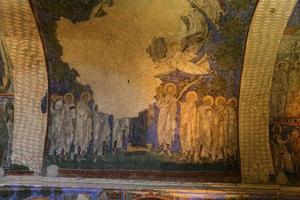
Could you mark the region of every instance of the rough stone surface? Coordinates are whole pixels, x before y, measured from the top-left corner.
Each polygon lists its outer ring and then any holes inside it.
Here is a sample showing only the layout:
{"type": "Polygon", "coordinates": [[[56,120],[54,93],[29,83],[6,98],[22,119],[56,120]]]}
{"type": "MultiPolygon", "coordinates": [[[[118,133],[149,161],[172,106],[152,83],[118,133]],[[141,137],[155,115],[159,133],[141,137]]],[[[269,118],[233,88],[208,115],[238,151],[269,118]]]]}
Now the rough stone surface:
{"type": "Polygon", "coordinates": [[[33,14],[28,0],[0,0],[0,5],[1,9],[0,16],[0,28],[5,42],[14,68],[13,72],[15,105],[14,119],[15,121],[14,128],[12,163],[27,166],[37,174],[41,172],[43,160],[43,156],[46,132],[47,120],[47,114],[43,114],[41,110],[41,102],[47,90],[48,84],[47,73],[43,48],[33,14]]]}
{"type": "Polygon", "coordinates": [[[250,28],[247,42],[241,83],[239,107],[239,139],[240,147],[241,167],[242,181],[246,183],[255,183],[268,182],[270,174],[274,174],[269,139],[269,105],[271,88],[273,72],[276,60],[277,52],[279,48],[280,41],[289,18],[297,1],[293,0],[277,1],[279,0],[260,0],[255,11],[250,28]]]}

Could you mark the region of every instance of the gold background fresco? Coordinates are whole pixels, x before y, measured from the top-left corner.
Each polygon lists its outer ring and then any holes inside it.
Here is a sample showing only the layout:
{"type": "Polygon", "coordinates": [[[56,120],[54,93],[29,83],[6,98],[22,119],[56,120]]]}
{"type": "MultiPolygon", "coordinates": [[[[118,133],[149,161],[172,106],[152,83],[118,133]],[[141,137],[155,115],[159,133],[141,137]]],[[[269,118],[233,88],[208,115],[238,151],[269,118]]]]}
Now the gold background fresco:
{"type": "Polygon", "coordinates": [[[61,18],[58,24],[57,36],[63,48],[63,60],[73,66],[80,74],[79,80],[85,84],[89,84],[95,92],[94,98],[101,111],[111,114],[119,118],[136,116],[154,102],[154,97],[156,93],[156,88],[162,82],[153,76],[173,70],[168,65],[158,66],[154,63],[146,52],[147,47],[151,44],[152,39],[156,37],[164,37],[168,39],[168,43],[174,46],[169,49],[167,56],[171,56],[179,45],[181,38],[186,35],[184,22],[179,18],[188,14],[191,8],[188,1],[178,0],[166,1],[156,0],[152,1],[130,0],[115,1],[114,6],[103,8],[107,13],[105,17],[97,18],[92,16],[88,21],[73,23],[67,19],[61,18]]]}
{"type": "MultiPolygon", "coordinates": [[[[92,18],[84,22],[72,23],[63,17],[59,20],[57,33],[60,43],[64,48],[62,60],[71,64],[81,75],[79,80],[91,86],[97,92],[94,97],[101,110],[119,117],[132,117],[136,115],[154,101],[155,89],[161,82],[153,77],[171,69],[167,66],[157,67],[145,51],[154,36],[167,36],[176,49],[176,43],[183,35],[182,31],[183,27],[179,17],[188,11],[188,6],[179,0],[165,1],[154,0],[144,4],[138,0],[123,0],[110,7],[104,7],[108,15],[101,18],[92,18]],[[130,8],[132,12],[125,12],[130,8]],[[122,13],[122,20],[118,13],[122,13]]],[[[241,158],[241,165],[242,181],[248,183],[259,183],[268,181],[268,175],[273,172],[272,159],[270,154],[269,131],[269,105],[272,77],[280,40],[289,17],[296,3],[296,0],[260,0],[254,14],[248,36],[245,54],[240,93],[239,118],[239,139],[241,158]]],[[[7,39],[7,46],[14,66],[15,92],[15,123],[12,162],[25,165],[37,173],[41,172],[47,124],[47,116],[40,111],[41,102],[47,91],[47,71],[41,39],[28,1],[10,0],[11,1],[0,0],[0,7],[2,8],[0,21],[1,29],[7,39]]]]}

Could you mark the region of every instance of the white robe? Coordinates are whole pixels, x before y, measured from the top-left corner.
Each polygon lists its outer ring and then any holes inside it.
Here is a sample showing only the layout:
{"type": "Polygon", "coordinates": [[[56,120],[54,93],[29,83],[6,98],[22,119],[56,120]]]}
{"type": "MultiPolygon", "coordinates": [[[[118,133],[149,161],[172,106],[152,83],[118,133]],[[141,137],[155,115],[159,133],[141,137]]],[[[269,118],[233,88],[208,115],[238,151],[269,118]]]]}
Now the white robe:
{"type": "Polygon", "coordinates": [[[102,114],[101,119],[101,140],[107,144],[107,146],[110,142],[111,126],[110,128],[109,121],[109,116],[106,114],[102,114]]]}
{"type": "Polygon", "coordinates": [[[60,148],[62,142],[61,139],[62,130],[63,120],[63,115],[62,111],[63,107],[63,102],[60,100],[51,105],[51,121],[50,140],[51,144],[50,148],[49,155],[54,155],[54,150],[58,154],[62,153],[60,152],[59,151],[59,146],[60,148]]]}
{"type": "Polygon", "coordinates": [[[213,118],[212,107],[209,105],[201,105],[198,110],[199,114],[198,114],[200,119],[199,120],[199,143],[200,143],[202,147],[200,156],[205,158],[209,158],[210,153],[211,155],[212,136],[212,122],[213,118]]]}
{"type": "Polygon", "coordinates": [[[128,137],[129,133],[129,119],[123,118],[125,119],[119,119],[115,118],[114,120],[113,129],[113,142],[116,142],[117,144],[116,148],[121,149],[122,149],[123,145],[123,134],[125,134],[125,137],[128,137]]]}
{"type": "Polygon", "coordinates": [[[94,113],[94,119],[93,117],[94,122],[93,127],[94,125],[94,130],[93,134],[94,138],[94,143],[93,148],[94,154],[96,154],[100,156],[103,155],[103,146],[104,142],[108,145],[110,141],[110,133],[111,131],[108,119],[110,117],[106,114],[98,112],[98,114],[94,113]]]}
{"type": "Polygon", "coordinates": [[[212,153],[213,159],[214,161],[219,160],[223,160],[221,159],[227,158],[227,149],[228,149],[226,145],[228,144],[228,113],[224,106],[217,106],[213,113],[213,122],[212,141],[212,153]]]}
{"type": "Polygon", "coordinates": [[[238,131],[237,116],[237,112],[235,108],[231,106],[229,106],[227,107],[229,119],[228,122],[228,129],[229,143],[228,145],[229,149],[228,154],[236,159],[237,159],[238,149],[238,131]]]}
{"type": "Polygon", "coordinates": [[[164,97],[161,97],[161,98],[158,103],[159,113],[157,128],[157,132],[159,145],[165,144],[170,146],[173,142],[176,128],[176,124],[177,104],[177,100],[175,96],[173,95],[168,94],[164,97]]]}
{"type": "Polygon", "coordinates": [[[61,150],[64,149],[64,152],[67,153],[69,152],[71,145],[74,139],[75,129],[73,122],[76,118],[76,111],[75,104],[73,103],[66,103],[63,107],[63,123],[61,139],[62,142],[60,148],[61,150]]]}
{"type": "Polygon", "coordinates": [[[75,149],[75,154],[78,154],[78,147],[80,147],[81,151],[80,153],[85,152],[87,152],[89,143],[91,139],[92,131],[92,119],[90,116],[91,111],[89,107],[83,102],[85,101],[80,101],[77,103],[76,110],[76,132],[74,141],[75,149]]]}
{"type": "Polygon", "coordinates": [[[197,129],[198,127],[197,107],[196,103],[192,103],[184,102],[185,103],[181,103],[180,122],[180,136],[181,150],[183,154],[187,154],[190,152],[194,152],[196,144],[197,129]]]}
{"type": "Polygon", "coordinates": [[[94,138],[93,145],[93,150],[94,154],[98,152],[98,150],[101,156],[102,152],[102,146],[103,142],[101,140],[102,133],[100,132],[101,126],[100,121],[100,117],[101,117],[99,112],[98,111],[94,111],[93,114],[93,140],[94,138]]]}

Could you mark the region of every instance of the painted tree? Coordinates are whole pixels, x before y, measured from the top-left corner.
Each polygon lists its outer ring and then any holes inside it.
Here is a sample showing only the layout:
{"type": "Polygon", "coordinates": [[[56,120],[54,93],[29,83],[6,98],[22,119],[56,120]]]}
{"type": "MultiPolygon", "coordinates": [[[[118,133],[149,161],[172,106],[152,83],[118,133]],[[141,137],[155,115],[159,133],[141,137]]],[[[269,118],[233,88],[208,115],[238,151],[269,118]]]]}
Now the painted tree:
{"type": "Polygon", "coordinates": [[[32,0],[33,6],[38,19],[45,46],[46,53],[46,57],[48,68],[50,83],[50,94],[57,93],[63,94],[67,92],[72,92],[78,97],[81,92],[85,90],[90,90],[89,86],[81,84],[77,79],[79,76],[78,72],[74,69],[67,63],[63,62],[61,58],[63,53],[63,50],[57,38],[56,32],[57,26],[57,21],[62,17],[66,18],[70,20],[74,23],[86,20],[88,20],[91,12],[95,5],[99,3],[100,0],[74,0],[70,1],[66,0],[55,0],[51,1],[45,0],[32,0]]]}

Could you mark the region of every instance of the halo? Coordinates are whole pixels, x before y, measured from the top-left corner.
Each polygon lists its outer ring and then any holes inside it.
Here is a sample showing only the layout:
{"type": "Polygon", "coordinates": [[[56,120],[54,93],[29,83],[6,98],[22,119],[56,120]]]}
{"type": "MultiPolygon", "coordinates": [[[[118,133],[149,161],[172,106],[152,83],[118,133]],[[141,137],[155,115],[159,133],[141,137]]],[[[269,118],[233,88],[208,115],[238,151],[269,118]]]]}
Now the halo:
{"type": "Polygon", "coordinates": [[[238,103],[238,102],[237,98],[233,97],[234,98],[231,98],[227,100],[227,104],[230,105],[233,101],[235,104],[236,107],[238,103]]]}
{"type": "Polygon", "coordinates": [[[61,95],[56,95],[56,100],[63,100],[65,98],[61,95]]]}
{"type": "Polygon", "coordinates": [[[88,100],[91,100],[91,96],[90,92],[83,92],[80,96],[80,100],[82,100],[84,95],[88,95],[88,100]]]}
{"type": "Polygon", "coordinates": [[[217,106],[220,105],[219,103],[221,100],[226,103],[226,99],[224,97],[220,96],[216,98],[215,103],[217,106]]]}
{"type": "Polygon", "coordinates": [[[71,98],[71,102],[74,102],[74,95],[72,93],[68,93],[64,95],[64,101],[66,102],[67,97],[70,96],[71,98]]]}
{"type": "Polygon", "coordinates": [[[278,70],[279,68],[279,66],[283,64],[286,65],[284,66],[288,68],[288,64],[289,65],[287,61],[283,60],[284,61],[279,61],[276,66],[277,66],[278,70]]]}
{"type": "Polygon", "coordinates": [[[210,102],[209,105],[213,105],[214,101],[214,98],[212,96],[206,95],[208,96],[204,96],[202,99],[203,103],[204,102],[208,100],[210,102]]]}
{"type": "Polygon", "coordinates": [[[187,91],[186,98],[191,95],[195,96],[196,101],[198,98],[198,94],[194,91],[189,91],[188,93],[187,91]]]}
{"type": "Polygon", "coordinates": [[[57,99],[58,95],[55,93],[56,94],[51,94],[50,97],[50,99],[55,101],[57,99]]]}
{"type": "Polygon", "coordinates": [[[282,128],[279,124],[275,124],[272,128],[272,131],[275,132],[275,128],[279,128],[280,134],[282,132],[282,128]]]}
{"type": "Polygon", "coordinates": [[[177,92],[177,86],[173,83],[167,83],[164,87],[164,92],[167,93],[167,88],[169,87],[173,87],[174,91],[174,94],[178,93],[177,92]]]}

